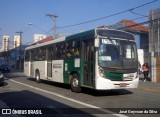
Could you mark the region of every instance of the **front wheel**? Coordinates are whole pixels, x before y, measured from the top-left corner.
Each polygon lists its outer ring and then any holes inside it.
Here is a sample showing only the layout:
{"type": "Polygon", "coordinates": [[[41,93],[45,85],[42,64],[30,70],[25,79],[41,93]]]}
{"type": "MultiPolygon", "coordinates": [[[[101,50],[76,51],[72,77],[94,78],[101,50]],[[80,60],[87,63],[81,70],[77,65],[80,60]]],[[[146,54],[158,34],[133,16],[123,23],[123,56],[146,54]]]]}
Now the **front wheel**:
{"type": "Polygon", "coordinates": [[[73,74],[71,80],[71,91],[76,92],[77,93],[81,91],[80,82],[78,78],[78,75],[77,74],[73,74]]]}

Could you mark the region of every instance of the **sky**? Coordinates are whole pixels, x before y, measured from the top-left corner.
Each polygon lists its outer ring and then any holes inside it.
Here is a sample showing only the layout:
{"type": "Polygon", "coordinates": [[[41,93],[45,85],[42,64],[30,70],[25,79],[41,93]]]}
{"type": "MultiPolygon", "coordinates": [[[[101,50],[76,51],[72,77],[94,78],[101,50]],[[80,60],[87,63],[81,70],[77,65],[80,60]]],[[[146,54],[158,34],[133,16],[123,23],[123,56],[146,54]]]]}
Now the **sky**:
{"type": "Polygon", "coordinates": [[[107,17],[108,16],[139,6],[149,2],[154,1],[155,0],[0,0],[0,45],[1,47],[3,35],[6,35],[10,36],[10,42],[13,42],[14,35],[18,35],[16,32],[22,31],[22,44],[27,44],[33,41],[33,34],[45,34],[48,36],[53,35],[54,31],[50,29],[52,29],[54,25],[53,19],[45,15],[48,14],[57,15],[56,22],[57,29],[56,32],[59,33],[65,33],[72,34],[92,29],[100,26],[107,25],[111,25],[116,23],[124,19],[128,20],[132,20],[138,23],[140,23],[148,20],[148,18],[136,14],[136,13],[148,16],[149,10],[153,9],[160,8],[160,0],[142,7],[134,9],[133,12],[128,11],[128,12],[118,14],[111,17],[107,17]],[[86,22],[94,20],[101,18],[102,19],[80,25],[76,25],[77,24],[86,22]],[[62,27],[71,25],[74,25],[76,26],[62,28],[62,27]],[[103,17],[107,18],[102,18],[103,17]]]}

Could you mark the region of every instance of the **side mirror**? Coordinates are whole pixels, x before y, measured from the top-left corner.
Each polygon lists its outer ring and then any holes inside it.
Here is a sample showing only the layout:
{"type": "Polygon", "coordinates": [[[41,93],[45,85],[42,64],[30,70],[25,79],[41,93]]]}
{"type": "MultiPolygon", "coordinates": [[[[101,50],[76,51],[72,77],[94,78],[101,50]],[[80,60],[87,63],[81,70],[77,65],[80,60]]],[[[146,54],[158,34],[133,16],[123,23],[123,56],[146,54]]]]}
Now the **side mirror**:
{"type": "Polygon", "coordinates": [[[95,38],[94,45],[95,47],[99,47],[99,38],[95,38]]]}

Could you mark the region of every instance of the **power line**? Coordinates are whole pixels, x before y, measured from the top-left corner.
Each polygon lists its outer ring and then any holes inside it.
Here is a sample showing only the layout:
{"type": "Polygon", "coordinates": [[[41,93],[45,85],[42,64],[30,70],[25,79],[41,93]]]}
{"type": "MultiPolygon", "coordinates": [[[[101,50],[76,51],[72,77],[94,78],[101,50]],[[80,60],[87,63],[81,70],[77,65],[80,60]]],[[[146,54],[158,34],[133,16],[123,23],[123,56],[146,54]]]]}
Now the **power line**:
{"type": "Polygon", "coordinates": [[[148,17],[148,16],[137,13],[132,10],[130,10],[131,13],[144,17],[148,17]]]}
{"type": "MultiPolygon", "coordinates": [[[[119,28],[117,29],[120,30],[130,28],[141,25],[152,23],[159,20],[160,18],[156,18],[158,19],[150,20],[136,24],[125,27],[119,28]]],[[[147,27],[149,29],[152,27],[147,27]]],[[[154,26],[156,26],[155,24],[154,26]]]]}
{"type": "MultiPolygon", "coordinates": [[[[80,23],[68,25],[60,27],[56,27],[58,28],[56,29],[65,28],[71,27],[84,24],[93,22],[107,18],[112,17],[117,15],[122,14],[129,11],[132,11],[138,8],[143,7],[150,4],[155,2],[159,0],[153,0],[153,1],[145,3],[145,4],[140,5],[133,8],[131,8],[127,10],[122,11],[117,13],[106,16],[92,20],[87,21],[80,23]]],[[[49,30],[47,33],[51,31],[52,30],[53,30],[53,28],[49,30]]]]}
{"type": "MultiPolygon", "coordinates": [[[[150,23],[154,23],[154,22],[159,20],[159,18],[157,18],[153,20],[150,20],[136,24],[125,27],[121,28],[117,28],[119,29],[128,28],[140,25],[142,25],[150,23]]],[[[151,15],[153,15],[160,14],[160,10],[159,12],[157,12],[151,15]]],[[[150,27],[147,28],[150,29],[150,27]]],[[[145,17],[147,16],[142,16],[145,17]]],[[[142,18],[141,16],[140,18],[142,18]]],[[[137,19],[139,19],[138,17],[137,19]]],[[[154,26],[156,26],[155,24],[154,26]]]]}
{"type": "Polygon", "coordinates": [[[47,34],[53,30],[53,28],[50,29],[50,30],[45,33],[46,34],[47,34]]]}
{"type": "MultiPolygon", "coordinates": [[[[84,24],[96,21],[107,18],[121,14],[129,11],[130,13],[132,10],[132,13],[142,16],[143,17],[136,18],[131,20],[136,20],[141,19],[148,16],[142,15],[138,13],[133,12],[133,10],[134,10],[141,7],[145,6],[158,1],[159,0],[153,0],[153,1],[145,3],[145,4],[140,5],[133,8],[131,8],[127,10],[122,11],[117,13],[106,16],[96,19],[88,21],[83,22],[81,23],[73,24],[65,26],[55,28],[57,29],[65,28],[75,26],[84,24]]],[[[46,34],[47,34],[53,30],[54,28],[52,28],[45,33],[46,34]]],[[[155,14],[157,14],[156,12],[155,14]]]]}
{"type": "MultiPolygon", "coordinates": [[[[132,25],[126,28],[133,27],[139,25],[147,24],[147,22],[151,22],[151,20],[149,21],[150,20],[143,22],[133,25],[132,25]]],[[[129,19],[133,21],[136,20],[148,17],[144,15],[144,17],[142,14],[142,16],[138,18],[131,19],[129,19]]],[[[54,29],[52,27],[48,32],[44,33],[47,34],[54,29]]],[[[160,13],[160,12],[156,12],[156,13],[153,14],[155,15],[160,13]]],[[[121,29],[120,27],[119,29],[121,29]]]]}
{"type": "MultiPolygon", "coordinates": [[[[154,21],[157,21],[158,19],[154,19],[154,20],[143,21],[146,21],[132,25],[126,27],[118,28],[118,30],[127,29],[127,28],[135,27],[135,26],[144,25],[144,24],[153,23],[154,21]]],[[[150,29],[150,27],[147,27],[148,29],[150,29]]],[[[26,42],[26,43],[30,43],[30,42],[26,42]]],[[[154,14],[157,14],[158,12],[154,14]]],[[[140,18],[142,18],[141,16],[140,18]]],[[[155,27],[156,25],[154,25],[155,27]]],[[[47,33],[49,33],[49,31],[47,33]]],[[[136,18],[139,19],[139,18],[136,18]]],[[[159,12],[160,13],[160,12],[159,12]]],[[[53,29],[53,28],[52,29],[53,29]]],[[[51,30],[50,30],[51,31],[51,30]]]]}

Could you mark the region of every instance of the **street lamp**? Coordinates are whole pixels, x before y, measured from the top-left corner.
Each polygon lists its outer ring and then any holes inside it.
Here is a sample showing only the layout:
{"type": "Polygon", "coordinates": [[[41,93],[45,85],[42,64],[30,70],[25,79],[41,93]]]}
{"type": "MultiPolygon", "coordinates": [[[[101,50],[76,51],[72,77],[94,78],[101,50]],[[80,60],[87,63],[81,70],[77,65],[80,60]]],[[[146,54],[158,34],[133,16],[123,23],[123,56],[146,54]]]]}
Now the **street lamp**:
{"type": "Polygon", "coordinates": [[[33,23],[29,22],[28,25],[33,26],[42,31],[42,32],[46,32],[46,31],[33,23]]]}

